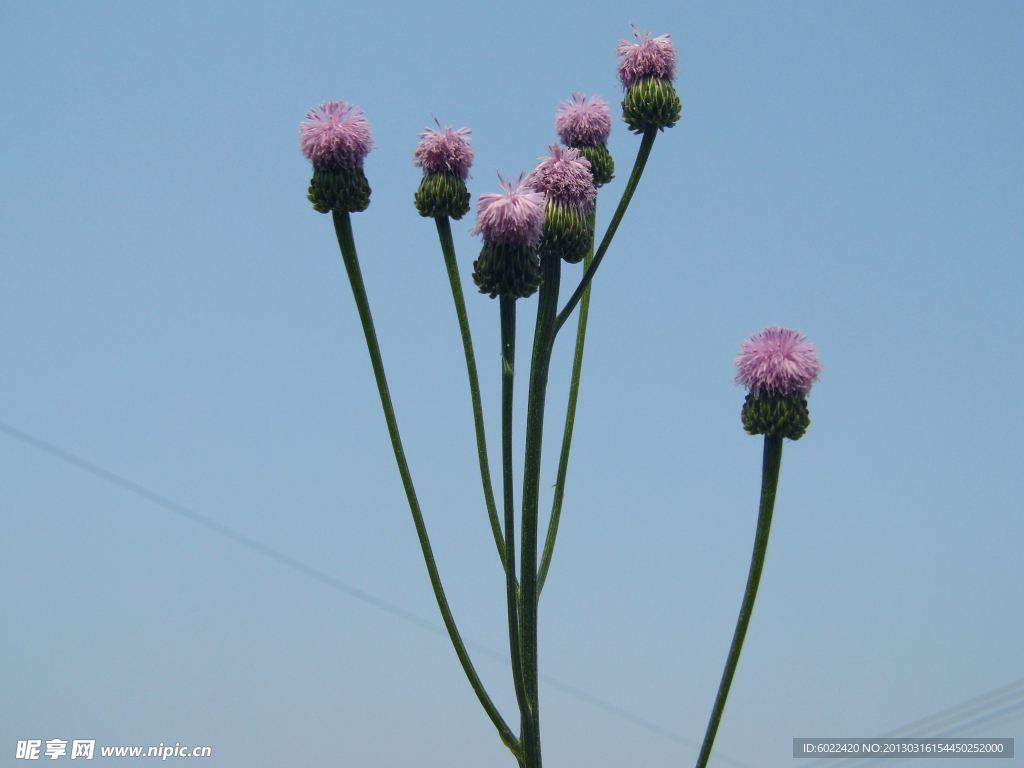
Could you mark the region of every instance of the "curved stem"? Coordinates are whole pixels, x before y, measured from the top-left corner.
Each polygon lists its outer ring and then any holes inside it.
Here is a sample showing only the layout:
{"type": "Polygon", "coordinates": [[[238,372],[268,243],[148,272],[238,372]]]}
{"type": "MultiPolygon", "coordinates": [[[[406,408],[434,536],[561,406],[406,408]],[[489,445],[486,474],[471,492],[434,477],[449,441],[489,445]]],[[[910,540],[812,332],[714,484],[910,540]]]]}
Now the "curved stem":
{"type": "MultiPolygon", "coordinates": [[[[538,574],[538,600],[545,584],[557,535],[562,507],[577,404],[589,310],[591,286],[589,284],[584,291],[581,300],[568,403],[551,514],[549,521],[545,543],[538,574]]],[[[594,259],[594,242],[592,236],[589,251],[584,258],[583,266],[585,272],[594,259]]],[[[593,229],[596,214],[591,213],[591,228],[593,229]]]]}
{"type": "Polygon", "coordinates": [[[512,453],[513,447],[513,408],[516,320],[516,298],[502,295],[500,300],[502,370],[502,441],[503,493],[505,528],[504,550],[511,565],[506,571],[507,608],[511,659],[515,693],[520,710],[523,741],[530,744],[533,740],[533,719],[524,681],[519,624],[519,601],[515,570],[515,520],[512,453]]]}
{"type": "Polygon", "coordinates": [[[540,289],[529,386],[524,472],[520,577],[522,594],[521,601],[521,626],[525,683],[533,716],[535,743],[526,742],[528,762],[533,748],[536,768],[541,766],[539,726],[537,638],[537,537],[542,443],[545,401],[561,272],[561,259],[557,256],[544,255],[540,258],[543,281],[540,289]]]}
{"type": "Polygon", "coordinates": [[[591,264],[587,269],[579,285],[558,315],[555,323],[553,336],[557,334],[581,299],[584,292],[589,285],[602,261],[606,252],[627,209],[643,172],[658,132],[658,128],[648,128],[644,133],[635,163],[617,208],[591,264]]]}
{"type": "Polygon", "coordinates": [[[753,610],[768,545],[771,522],[775,501],[782,456],[783,438],[779,436],[765,435],[760,507],[752,559],[745,592],[736,628],[716,699],[696,766],[702,768],[707,765],[740,655],[753,610]]]}
{"type": "MultiPolygon", "coordinates": [[[[461,333],[466,361],[473,410],[479,465],[486,507],[494,539],[503,568],[507,570],[508,566],[489,468],[486,438],[478,377],[471,333],[457,263],[449,218],[445,216],[435,218],[436,224],[451,287],[461,333]]],[[[512,561],[514,571],[514,557],[512,561]]]]}
{"type": "Polygon", "coordinates": [[[386,379],[377,339],[356,252],[349,214],[343,211],[333,210],[333,216],[337,237],[363,329],[390,437],[401,478],[407,497],[431,583],[444,623],[464,671],[481,704],[497,729],[502,740],[514,754],[518,755],[521,746],[491,700],[477,674],[456,626],[442,586],[402,445],[386,379]]]}

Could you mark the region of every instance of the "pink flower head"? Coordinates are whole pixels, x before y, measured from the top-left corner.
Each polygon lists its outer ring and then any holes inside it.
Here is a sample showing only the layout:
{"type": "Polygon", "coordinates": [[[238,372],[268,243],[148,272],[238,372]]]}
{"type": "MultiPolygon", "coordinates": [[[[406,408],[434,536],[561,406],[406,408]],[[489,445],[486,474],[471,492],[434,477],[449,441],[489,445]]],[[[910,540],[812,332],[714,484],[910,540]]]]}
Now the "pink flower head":
{"type": "Polygon", "coordinates": [[[762,391],[784,395],[796,392],[807,395],[823,368],[817,350],[805,336],[797,331],[776,326],[770,326],[757,333],[742,343],[740,353],[736,360],[737,372],[735,383],[744,386],[756,395],[762,391]]]}
{"type": "Polygon", "coordinates": [[[527,179],[527,183],[535,190],[543,193],[550,199],[561,204],[574,207],[584,213],[593,212],[596,194],[589,160],[579,155],[579,150],[552,144],[548,148],[548,156],[541,159],[534,170],[527,179]]]}
{"type": "Polygon", "coordinates": [[[630,87],[645,77],[651,76],[670,81],[675,79],[676,52],[670,41],[670,34],[652,38],[648,30],[641,34],[634,23],[633,30],[637,43],[626,40],[620,41],[615,51],[620,58],[618,65],[618,76],[623,89],[630,87]]]}
{"type": "Polygon", "coordinates": [[[476,224],[471,234],[482,234],[486,243],[497,245],[526,246],[536,246],[539,242],[544,216],[544,197],[524,183],[524,172],[516,178],[503,179],[499,173],[499,182],[503,192],[483,194],[479,198],[476,224]]]}
{"type": "Polygon", "coordinates": [[[573,93],[571,102],[561,102],[555,118],[555,129],[564,144],[571,146],[585,145],[606,145],[612,127],[612,117],[608,103],[599,96],[593,96],[589,99],[584,95],[573,93]]]}
{"type": "Polygon", "coordinates": [[[452,126],[443,129],[439,120],[435,117],[438,129],[427,128],[420,136],[421,140],[414,153],[415,165],[423,168],[424,172],[429,174],[446,173],[455,173],[463,180],[467,179],[474,157],[474,153],[466,137],[472,132],[469,128],[462,128],[454,131],[452,126]]]}
{"type": "Polygon", "coordinates": [[[322,104],[306,113],[307,122],[300,123],[300,150],[310,160],[317,171],[333,171],[348,170],[360,167],[373,145],[369,123],[359,107],[351,106],[340,100],[322,104]]]}

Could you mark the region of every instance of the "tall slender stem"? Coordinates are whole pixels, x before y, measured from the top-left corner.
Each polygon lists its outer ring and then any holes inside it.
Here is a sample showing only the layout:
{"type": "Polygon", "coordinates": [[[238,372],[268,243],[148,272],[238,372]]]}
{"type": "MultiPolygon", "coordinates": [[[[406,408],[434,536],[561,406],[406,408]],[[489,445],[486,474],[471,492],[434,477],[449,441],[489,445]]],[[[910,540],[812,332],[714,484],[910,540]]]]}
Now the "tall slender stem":
{"type": "Polygon", "coordinates": [[[767,549],[782,457],[783,437],[766,434],[764,445],[761,498],[752,559],[745,592],[732,642],[715,702],[696,766],[702,768],[707,765],[740,655],[753,610],[767,549]]]}
{"type": "MultiPolygon", "coordinates": [[[[545,544],[538,573],[538,583],[537,590],[539,598],[546,580],[558,531],[562,507],[577,404],[589,310],[591,287],[589,284],[583,293],[580,308],[568,403],[551,514],[549,520],[545,544]]],[[[583,261],[584,272],[589,267],[594,257],[594,240],[592,236],[589,250],[583,261]]],[[[592,231],[597,212],[591,214],[591,225],[592,231]]]]}
{"type": "MultiPolygon", "coordinates": [[[[507,570],[508,566],[500,523],[494,497],[488,459],[486,438],[478,377],[471,333],[457,263],[449,218],[443,215],[435,220],[449,278],[462,338],[467,367],[473,412],[480,472],[486,507],[494,539],[503,568],[507,570]]],[[[514,571],[514,557],[511,563],[514,571]]]]}
{"type": "Polygon", "coordinates": [[[519,601],[515,569],[515,522],[513,460],[513,404],[516,328],[516,298],[502,295],[500,300],[502,370],[502,454],[505,537],[504,545],[510,567],[506,568],[506,582],[509,637],[514,687],[521,716],[522,738],[525,743],[533,743],[533,718],[524,681],[519,624],[519,601]]]}
{"type": "Polygon", "coordinates": [[[557,256],[545,255],[540,259],[543,281],[540,290],[531,366],[527,412],[526,447],[524,467],[522,526],[522,547],[520,571],[521,589],[521,626],[525,683],[533,717],[535,743],[526,742],[527,756],[535,750],[536,768],[541,768],[538,692],[537,624],[537,537],[542,443],[545,401],[561,273],[561,259],[557,256]]]}
{"type": "Polygon", "coordinates": [[[501,716],[480,681],[457,628],[442,586],[402,445],[385,375],[382,360],[355,247],[349,214],[343,211],[333,210],[333,219],[339,244],[364,333],[392,445],[431,583],[444,623],[464,671],[477,697],[498,731],[503,742],[518,757],[521,745],[501,716]]]}
{"type": "Polygon", "coordinates": [[[564,307],[558,314],[552,338],[562,327],[588,287],[603,259],[629,204],[642,175],[658,132],[658,128],[648,128],[644,133],[634,166],[615,212],[591,264],[586,270],[580,283],[564,307]]]}

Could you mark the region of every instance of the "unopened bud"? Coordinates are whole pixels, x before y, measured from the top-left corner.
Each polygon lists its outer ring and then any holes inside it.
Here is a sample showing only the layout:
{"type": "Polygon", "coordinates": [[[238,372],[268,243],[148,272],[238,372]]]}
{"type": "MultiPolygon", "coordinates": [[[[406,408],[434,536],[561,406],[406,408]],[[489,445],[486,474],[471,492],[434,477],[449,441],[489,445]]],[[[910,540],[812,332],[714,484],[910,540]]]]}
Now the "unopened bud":
{"type": "Polygon", "coordinates": [[[594,218],[592,214],[583,213],[578,207],[563,204],[549,199],[545,207],[545,217],[538,249],[539,254],[559,257],[572,264],[579,263],[588,252],[592,242],[594,218]]]}
{"type": "Polygon", "coordinates": [[[459,221],[470,209],[470,194],[464,181],[455,173],[429,173],[424,175],[414,199],[415,205],[421,216],[434,218],[446,216],[459,221]]]}
{"type": "Polygon", "coordinates": [[[606,145],[571,144],[581,155],[589,161],[595,187],[599,187],[610,182],[614,177],[614,160],[606,145]]]}
{"type": "Polygon", "coordinates": [[[745,429],[751,435],[773,435],[795,440],[803,436],[811,422],[805,396],[797,391],[785,395],[763,391],[758,394],[748,393],[741,414],[742,422],[745,429]]]}
{"type": "Polygon", "coordinates": [[[774,435],[796,440],[803,436],[810,423],[806,397],[822,369],[817,349],[804,336],[795,330],[773,326],[764,329],[743,342],[740,353],[736,361],[737,371],[735,382],[749,389],[741,414],[744,429],[750,434],[774,435]]]}
{"type": "Polygon", "coordinates": [[[321,104],[306,114],[307,120],[300,125],[300,149],[312,164],[314,173],[310,184],[308,196],[315,210],[324,213],[334,210],[353,212],[363,211],[368,207],[371,191],[363,170],[363,163],[373,144],[369,125],[360,108],[338,101],[321,104]]]}
{"type": "Polygon", "coordinates": [[[330,171],[315,170],[309,188],[308,199],[312,202],[314,209],[322,213],[327,213],[333,210],[352,212],[364,211],[368,206],[370,201],[371,189],[361,166],[355,168],[330,171]]]}
{"type": "Polygon", "coordinates": [[[630,130],[636,133],[643,133],[649,128],[663,129],[674,126],[681,116],[681,102],[672,83],[668,80],[649,75],[627,88],[622,104],[623,118],[630,130]]]}
{"type": "Polygon", "coordinates": [[[528,298],[538,289],[542,282],[540,263],[536,248],[528,245],[494,244],[485,242],[479,257],[474,263],[473,279],[480,291],[494,298],[500,295],[515,298],[528,298]]]}

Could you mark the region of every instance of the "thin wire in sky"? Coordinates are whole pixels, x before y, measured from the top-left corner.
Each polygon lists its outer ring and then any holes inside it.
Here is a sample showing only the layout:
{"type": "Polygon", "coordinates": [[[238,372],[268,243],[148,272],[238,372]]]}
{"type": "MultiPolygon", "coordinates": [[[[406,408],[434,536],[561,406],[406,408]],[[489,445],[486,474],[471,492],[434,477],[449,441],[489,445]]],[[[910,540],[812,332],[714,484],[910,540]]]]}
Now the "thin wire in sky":
{"type": "MultiPolygon", "coordinates": [[[[911,737],[932,738],[963,736],[967,730],[1024,714],[1024,678],[1016,681],[945,709],[884,734],[878,738],[907,738],[911,737]]],[[[828,759],[816,760],[808,764],[803,768],[818,768],[825,765],[831,768],[856,768],[876,763],[884,758],[852,758],[843,760],[828,759]]]]}

